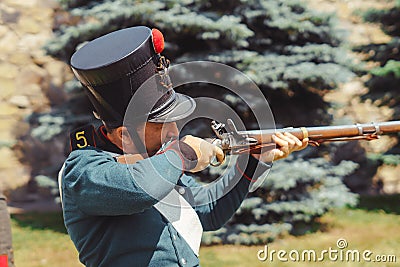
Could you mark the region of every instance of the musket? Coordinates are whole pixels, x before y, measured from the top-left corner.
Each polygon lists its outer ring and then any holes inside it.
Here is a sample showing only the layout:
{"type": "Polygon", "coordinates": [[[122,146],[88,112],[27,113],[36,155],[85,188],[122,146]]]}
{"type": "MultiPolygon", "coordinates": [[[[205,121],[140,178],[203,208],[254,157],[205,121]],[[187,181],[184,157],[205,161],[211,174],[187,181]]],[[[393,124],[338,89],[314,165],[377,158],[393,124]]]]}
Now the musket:
{"type": "Polygon", "coordinates": [[[342,141],[363,140],[369,141],[378,139],[381,135],[392,134],[400,132],[400,121],[392,121],[375,123],[363,124],[332,126],[304,127],[293,128],[293,127],[278,129],[270,129],[254,130],[238,131],[233,121],[229,119],[227,121],[227,127],[222,123],[212,121],[211,126],[217,138],[212,142],[221,147],[225,154],[232,154],[255,153],[262,148],[272,148],[276,147],[271,136],[278,132],[284,133],[287,132],[292,134],[301,140],[308,137],[310,145],[318,146],[323,143],[328,142],[342,141]]]}

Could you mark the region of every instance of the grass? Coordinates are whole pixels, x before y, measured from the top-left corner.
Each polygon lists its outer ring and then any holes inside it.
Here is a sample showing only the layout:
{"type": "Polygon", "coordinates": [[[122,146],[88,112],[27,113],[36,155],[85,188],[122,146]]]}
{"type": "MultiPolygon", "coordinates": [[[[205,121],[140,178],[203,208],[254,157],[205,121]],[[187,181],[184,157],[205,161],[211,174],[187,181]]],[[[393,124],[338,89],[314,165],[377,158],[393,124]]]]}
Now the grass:
{"type": "MultiPolygon", "coordinates": [[[[338,249],[336,244],[338,240],[343,238],[347,241],[348,247],[344,250],[371,250],[374,255],[396,255],[397,262],[400,262],[400,233],[399,229],[400,223],[400,216],[398,215],[372,211],[344,209],[331,212],[322,217],[321,222],[326,228],[322,231],[298,237],[291,236],[287,236],[268,245],[268,250],[283,250],[288,253],[292,250],[298,250],[300,253],[305,250],[315,250],[318,257],[323,249],[338,249]]],[[[251,247],[237,246],[222,246],[218,247],[203,247],[201,253],[202,266],[322,266],[321,262],[281,262],[276,259],[276,253],[274,260],[259,261],[257,258],[257,252],[264,249],[264,246],[255,246],[251,247]]],[[[383,265],[376,265],[376,263],[359,262],[353,263],[329,261],[327,254],[323,262],[323,266],[399,266],[394,263],[383,265]]]]}
{"type": "MultiPolygon", "coordinates": [[[[337,249],[336,243],[338,239],[345,238],[349,246],[345,250],[373,251],[372,259],[375,255],[395,255],[398,263],[376,263],[358,262],[354,263],[329,261],[327,254],[323,266],[399,266],[400,258],[400,233],[399,229],[400,223],[400,209],[398,205],[400,196],[396,197],[384,197],[378,200],[370,197],[361,199],[359,207],[355,209],[342,209],[329,212],[320,219],[321,228],[317,232],[298,237],[286,236],[268,245],[268,250],[284,250],[288,252],[297,249],[300,253],[304,250],[315,250],[318,256],[323,249],[337,249]],[[378,208],[380,203],[384,210],[378,208]]],[[[74,267],[83,266],[79,263],[77,253],[63,226],[61,214],[57,213],[43,213],[41,214],[21,214],[12,216],[13,237],[16,265],[25,267],[48,266],[63,266],[74,267]]],[[[203,267],[212,266],[321,266],[323,262],[281,262],[276,259],[276,254],[274,261],[261,261],[257,259],[257,251],[264,249],[264,245],[258,246],[242,246],[227,245],[221,246],[201,247],[200,258],[203,267]]]]}
{"type": "Polygon", "coordinates": [[[55,266],[65,267],[84,266],[78,262],[78,255],[74,247],[67,234],[63,224],[61,213],[31,213],[29,214],[20,214],[12,215],[12,222],[13,242],[14,254],[16,266],[32,267],[55,266]]]}

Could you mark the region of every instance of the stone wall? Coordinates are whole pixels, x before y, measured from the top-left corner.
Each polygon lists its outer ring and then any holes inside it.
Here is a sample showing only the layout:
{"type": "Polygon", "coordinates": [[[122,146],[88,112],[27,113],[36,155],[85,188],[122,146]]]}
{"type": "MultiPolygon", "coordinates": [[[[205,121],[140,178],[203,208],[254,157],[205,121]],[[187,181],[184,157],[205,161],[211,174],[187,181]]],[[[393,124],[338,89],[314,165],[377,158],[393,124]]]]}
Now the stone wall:
{"type": "Polygon", "coordinates": [[[0,187],[6,191],[24,186],[31,177],[30,166],[20,162],[19,137],[28,131],[29,127],[27,120],[30,114],[49,111],[54,105],[64,102],[66,97],[61,88],[65,81],[71,78],[71,74],[66,64],[47,56],[42,48],[43,44],[52,36],[52,29],[54,16],[57,5],[56,1],[46,0],[1,0],[0,5],[0,129],[0,187]]]}

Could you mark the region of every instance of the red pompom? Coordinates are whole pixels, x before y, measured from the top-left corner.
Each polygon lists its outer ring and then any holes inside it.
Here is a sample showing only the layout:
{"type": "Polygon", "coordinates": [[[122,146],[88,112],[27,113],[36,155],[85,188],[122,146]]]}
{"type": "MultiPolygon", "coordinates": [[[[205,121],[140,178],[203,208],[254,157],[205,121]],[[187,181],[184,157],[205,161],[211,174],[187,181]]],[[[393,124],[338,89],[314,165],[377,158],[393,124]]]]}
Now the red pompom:
{"type": "Polygon", "coordinates": [[[155,52],[159,54],[160,53],[164,50],[164,38],[162,33],[157,29],[153,28],[152,31],[152,36],[153,44],[155,52]]]}

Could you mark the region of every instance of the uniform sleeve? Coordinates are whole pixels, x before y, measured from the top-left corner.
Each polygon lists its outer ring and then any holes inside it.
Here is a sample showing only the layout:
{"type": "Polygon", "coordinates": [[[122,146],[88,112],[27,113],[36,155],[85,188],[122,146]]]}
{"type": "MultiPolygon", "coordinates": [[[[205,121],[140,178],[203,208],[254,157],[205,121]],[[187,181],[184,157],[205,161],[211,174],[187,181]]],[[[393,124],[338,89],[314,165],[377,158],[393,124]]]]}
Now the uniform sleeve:
{"type": "Polygon", "coordinates": [[[93,148],[76,150],[72,152],[65,162],[65,166],[62,178],[62,195],[63,199],[68,198],[84,213],[90,215],[127,215],[140,212],[151,207],[170,192],[174,187],[182,174],[182,162],[179,156],[175,152],[171,151],[139,161],[134,164],[122,164],[115,161],[113,157],[102,151],[93,148]]]}
{"type": "Polygon", "coordinates": [[[259,161],[253,157],[248,155],[243,155],[238,157],[237,162],[234,167],[232,166],[229,171],[216,182],[205,186],[201,186],[192,179],[186,176],[182,178],[182,183],[186,186],[190,187],[191,197],[191,203],[194,207],[202,224],[204,231],[213,231],[222,227],[234,214],[248,194],[250,185],[260,176],[270,169],[271,165],[269,165],[259,161]]]}

